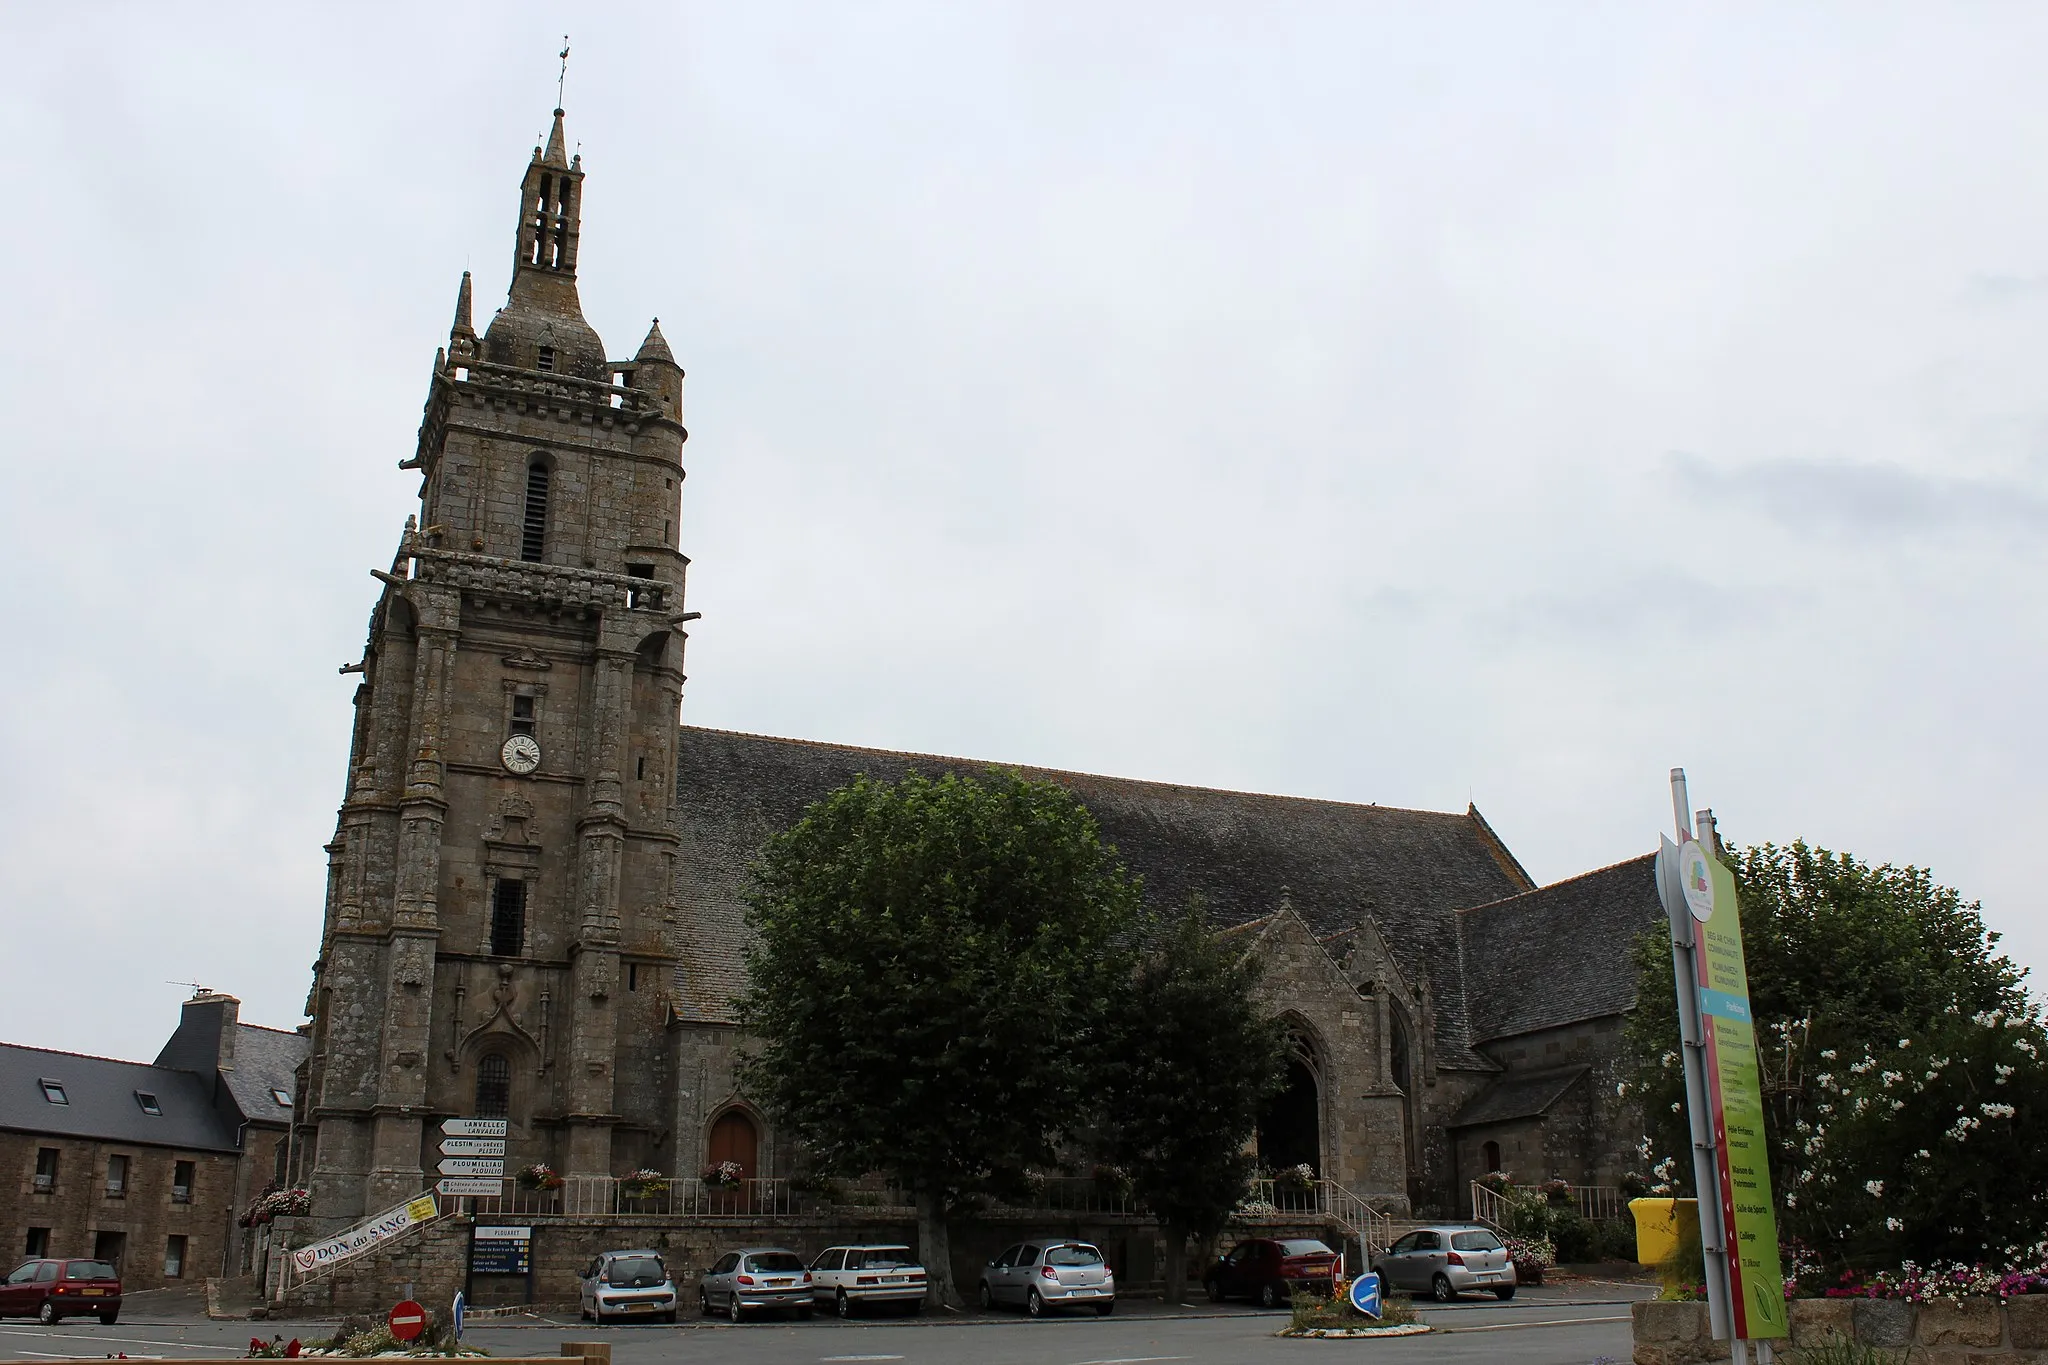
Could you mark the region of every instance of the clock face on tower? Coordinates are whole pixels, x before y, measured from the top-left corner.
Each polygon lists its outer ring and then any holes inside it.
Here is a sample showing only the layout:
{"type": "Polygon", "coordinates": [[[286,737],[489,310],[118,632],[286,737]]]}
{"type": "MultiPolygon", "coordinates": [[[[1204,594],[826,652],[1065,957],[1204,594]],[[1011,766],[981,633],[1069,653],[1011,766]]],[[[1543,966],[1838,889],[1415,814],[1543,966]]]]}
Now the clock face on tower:
{"type": "Polygon", "coordinates": [[[542,755],[540,747],[532,735],[516,734],[507,739],[501,748],[501,762],[507,770],[517,775],[526,775],[535,771],[540,764],[542,755]]]}

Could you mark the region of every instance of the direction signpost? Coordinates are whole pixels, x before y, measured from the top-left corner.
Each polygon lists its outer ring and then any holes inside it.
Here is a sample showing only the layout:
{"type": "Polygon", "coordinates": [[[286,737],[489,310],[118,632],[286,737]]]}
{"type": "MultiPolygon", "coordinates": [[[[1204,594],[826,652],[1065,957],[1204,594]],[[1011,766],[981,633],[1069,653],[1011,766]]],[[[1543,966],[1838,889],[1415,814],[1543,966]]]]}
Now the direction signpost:
{"type": "MultiPolygon", "coordinates": [[[[1773,1199],[1763,1127],[1762,1104],[1735,885],[1732,873],[1696,838],[1683,769],[1670,771],[1678,844],[1663,839],[1656,863],[1660,895],[1670,923],[1677,1000],[1711,1327],[1716,1340],[1730,1340],[1733,1365],[1747,1365],[1752,1343],[1761,1363],[1771,1361],[1772,1341],[1789,1335],[1773,1199]]],[[[1712,814],[1702,811],[1698,824],[1711,844],[1712,814]]]]}
{"type": "Polygon", "coordinates": [[[450,1118],[443,1121],[440,1148],[443,1158],[438,1165],[438,1172],[443,1178],[436,1185],[438,1193],[449,1196],[494,1197],[502,1195],[508,1123],[502,1119],[450,1118]]]}

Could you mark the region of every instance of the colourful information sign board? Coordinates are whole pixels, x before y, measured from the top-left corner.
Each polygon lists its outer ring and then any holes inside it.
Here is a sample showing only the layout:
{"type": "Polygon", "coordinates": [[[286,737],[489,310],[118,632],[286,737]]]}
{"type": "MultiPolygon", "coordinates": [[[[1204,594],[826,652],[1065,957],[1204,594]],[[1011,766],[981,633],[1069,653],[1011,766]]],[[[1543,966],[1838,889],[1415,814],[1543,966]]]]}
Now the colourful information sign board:
{"type": "Polygon", "coordinates": [[[1707,1089],[1711,1108],[1722,1219],[1728,1242],[1729,1303],[1735,1338],[1750,1340],[1786,1337],[1788,1326],[1760,1086],[1735,883],[1731,872],[1694,840],[1681,844],[1678,861],[1687,907],[1695,924],[1696,985],[1704,1032],[1707,1089]]]}

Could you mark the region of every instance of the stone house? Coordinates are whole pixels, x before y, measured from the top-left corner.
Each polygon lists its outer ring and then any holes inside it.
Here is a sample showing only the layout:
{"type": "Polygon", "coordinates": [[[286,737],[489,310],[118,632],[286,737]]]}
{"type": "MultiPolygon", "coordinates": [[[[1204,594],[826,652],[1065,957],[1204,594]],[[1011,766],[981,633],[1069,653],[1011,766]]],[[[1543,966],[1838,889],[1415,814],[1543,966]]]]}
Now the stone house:
{"type": "Polygon", "coordinates": [[[253,1196],[283,1168],[289,1133],[292,1073],[304,1055],[303,1036],[238,1024],[234,997],[205,993],[186,1003],[179,1028],[153,1065],[0,1043],[0,1169],[15,1169],[16,1180],[0,1182],[0,1221],[16,1258],[92,1256],[118,1265],[128,1288],[145,1289],[226,1274],[246,1264],[250,1237],[237,1220],[253,1196]]]}
{"type": "MultiPolygon", "coordinates": [[[[748,871],[765,839],[852,777],[981,770],[987,764],[681,726],[687,558],[680,553],[683,373],[656,323],[630,359],[611,359],[581,311],[576,284],[585,176],[557,116],[523,169],[508,299],[479,336],[465,273],[447,345],[436,353],[415,452],[421,500],[381,581],[361,662],[346,792],[332,843],[299,1119],[310,1132],[311,1231],[328,1231],[433,1186],[438,1121],[455,1115],[505,1118],[508,1162],[603,1178],[646,1167],[687,1177],[722,1159],[760,1176],[792,1174],[798,1155],[733,1083],[748,871]]],[[[1200,895],[1218,927],[1267,959],[1266,997],[1295,1039],[1288,1086],[1259,1131],[1261,1156],[1277,1166],[1302,1164],[1393,1211],[1461,1206],[1463,1182],[1501,1161],[1522,1177],[1610,1178],[1633,1142],[1603,1102],[1621,1019],[1633,1004],[1632,939],[1659,919],[1644,859],[1540,889],[1476,809],[1431,813],[1026,768],[1024,775],[1061,782],[1083,800],[1160,906],[1200,895]]]]}

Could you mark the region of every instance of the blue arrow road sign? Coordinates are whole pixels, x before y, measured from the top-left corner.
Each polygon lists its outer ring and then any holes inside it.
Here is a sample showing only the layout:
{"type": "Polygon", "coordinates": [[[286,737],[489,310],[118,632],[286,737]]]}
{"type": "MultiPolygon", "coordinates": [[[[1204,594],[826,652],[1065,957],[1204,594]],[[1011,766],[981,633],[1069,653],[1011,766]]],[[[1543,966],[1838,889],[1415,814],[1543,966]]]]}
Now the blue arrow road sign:
{"type": "Polygon", "coordinates": [[[453,1298],[452,1307],[453,1333],[458,1342],[461,1338],[463,1330],[465,1313],[465,1302],[464,1295],[458,1291],[453,1298]]]}
{"type": "Polygon", "coordinates": [[[1362,1313],[1377,1320],[1381,1315],[1381,1286],[1380,1277],[1372,1272],[1359,1275],[1352,1283],[1349,1294],[1351,1304],[1362,1313]]]}

